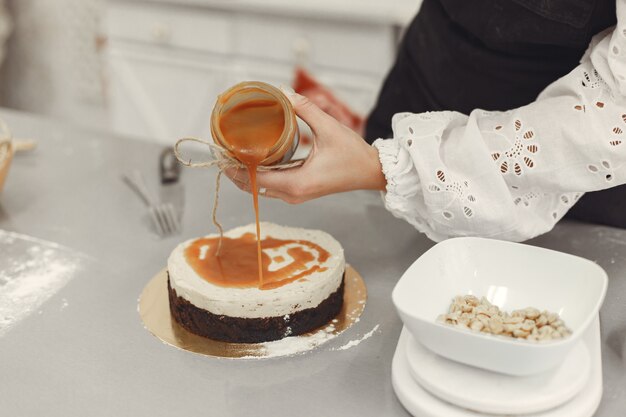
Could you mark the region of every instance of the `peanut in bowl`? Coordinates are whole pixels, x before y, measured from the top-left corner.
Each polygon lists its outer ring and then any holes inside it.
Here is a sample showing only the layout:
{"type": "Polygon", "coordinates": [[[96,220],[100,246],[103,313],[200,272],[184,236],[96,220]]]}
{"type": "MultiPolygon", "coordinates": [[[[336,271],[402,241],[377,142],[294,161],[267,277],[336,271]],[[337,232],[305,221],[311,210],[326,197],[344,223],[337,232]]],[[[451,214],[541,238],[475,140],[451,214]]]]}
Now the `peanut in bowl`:
{"type": "Polygon", "coordinates": [[[463,296],[455,296],[447,313],[438,316],[436,321],[454,326],[460,329],[465,329],[503,337],[508,337],[535,342],[547,342],[571,336],[571,331],[560,317],[558,313],[550,312],[546,310],[542,311],[534,307],[529,307],[511,312],[503,311],[491,303],[484,297],[479,298],[472,294],[463,296]]]}
{"type": "Polygon", "coordinates": [[[567,353],[578,341],[597,314],[604,298],[608,282],[606,273],[595,263],[579,257],[527,245],[481,238],[455,238],[437,244],[415,261],[399,280],[392,294],[394,304],[404,324],[418,342],[443,357],[480,368],[511,375],[531,375],[549,370],[559,365],[567,353]],[[501,311],[514,311],[534,306],[557,314],[568,329],[566,337],[557,337],[538,342],[477,331],[436,321],[439,316],[449,311],[450,302],[457,296],[469,294],[484,298],[501,311]]]}

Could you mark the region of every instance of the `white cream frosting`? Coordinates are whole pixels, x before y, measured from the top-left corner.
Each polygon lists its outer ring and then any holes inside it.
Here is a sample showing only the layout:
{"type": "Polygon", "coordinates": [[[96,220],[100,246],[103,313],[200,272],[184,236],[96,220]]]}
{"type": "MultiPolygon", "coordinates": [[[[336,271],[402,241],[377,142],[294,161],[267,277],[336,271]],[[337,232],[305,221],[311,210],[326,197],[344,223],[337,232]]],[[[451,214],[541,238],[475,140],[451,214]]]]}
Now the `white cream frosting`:
{"type": "MultiPolygon", "coordinates": [[[[231,317],[254,318],[284,316],[302,310],[315,307],[337,290],[341,283],[345,267],[343,248],[333,237],[323,231],[289,227],[263,222],[261,226],[261,238],[268,236],[279,239],[294,240],[307,240],[320,246],[330,253],[329,259],[319,265],[327,270],[320,272],[314,272],[302,278],[274,289],[261,290],[257,288],[232,288],[215,285],[200,277],[186,261],[184,251],[195,239],[189,240],[178,245],[171,254],[168,260],[168,268],[170,279],[170,284],[177,294],[197,307],[207,310],[214,314],[226,315],[231,317]]],[[[282,265],[286,265],[290,261],[285,248],[264,251],[273,260],[268,269],[275,270],[282,266],[273,259],[283,257],[282,265]]],[[[225,236],[235,238],[247,233],[255,233],[255,225],[251,224],[226,231],[225,236]]],[[[206,237],[215,237],[218,235],[210,235],[206,237]]]]}

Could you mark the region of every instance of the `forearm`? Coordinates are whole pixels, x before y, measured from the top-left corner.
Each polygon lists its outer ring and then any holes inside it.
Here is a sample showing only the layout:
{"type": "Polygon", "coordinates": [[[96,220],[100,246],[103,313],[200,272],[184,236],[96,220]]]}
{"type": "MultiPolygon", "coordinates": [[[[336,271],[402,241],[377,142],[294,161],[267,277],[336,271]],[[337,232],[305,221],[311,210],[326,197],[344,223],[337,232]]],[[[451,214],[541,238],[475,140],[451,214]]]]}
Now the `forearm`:
{"type": "Polygon", "coordinates": [[[412,115],[398,114],[393,120],[394,140],[376,142],[387,181],[386,205],[391,212],[407,221],[436,240],[459,235],[477,235],[512,240],[523,240],[550,230],[583,193],[626,183],[626,108],[623,92],[623,82],[613,70],[623,66],[621,56],[610,56],[612,47],[626,51],[626,42],[615,34],[600,42],[580,66],[544,91],[535,103],[509,112],[485,112],[477,109],[469,117],[451,112],[412,115]]]}

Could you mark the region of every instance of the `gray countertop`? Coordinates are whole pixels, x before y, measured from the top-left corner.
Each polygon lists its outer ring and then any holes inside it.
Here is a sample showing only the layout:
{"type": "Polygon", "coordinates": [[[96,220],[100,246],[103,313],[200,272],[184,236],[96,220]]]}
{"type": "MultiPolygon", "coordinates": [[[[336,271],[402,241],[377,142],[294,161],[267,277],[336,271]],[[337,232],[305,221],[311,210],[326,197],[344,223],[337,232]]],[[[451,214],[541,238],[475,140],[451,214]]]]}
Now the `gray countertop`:
{"type": "MultiPolygon", "coordinates": [[[[43,304],[0,337],[0,415],[21,416],[44,415],[136,416],[203,415],[238,416],[258,415],[287,416],[407,416],[394,394],[390,383],[391,361],[401,326],[390,299],[391,290],[402,272],[433,243],[406,224],[387,213],[376,193],[358,192],[324,198],[295,207],[271,200],[261,201],[262,219],[288,225],[323,229],[335,236],[345,247],[347,261],[360,271],[368,285],[369,297],[362,319],[342,335],[304,355],[280,359],[236,361],[199,356],[164,345],[144,329],[137,313],[137,299],[147,281],[164,266],[169,253],[179,241],[211,232],[210,207],[213,188],[214,171],[185,169],[181,180],[186,190],[182,234],[162,240],[149,233],[142,204],[120,179],[122,173],[136,166],[145,173],[154,189],[157,185],[157,158],[161,147],[150,143],[82,129],[3,109],[0,113],[18,137],[36,138],[41,145],[33,152],[16,156],[0,201],[0,228],[59,243],[84,260],[72,279],[43,304]],[[379,325],[372,336],[348,350],[333,350],[361,337],[379,325]]],[[[604,267],[610,278],[609,290],[601,313],[605,392],[597,416],[613,417],[623,415],[626,408],[626,231],[574,223],[564,223],[530,243],[590,258],[604,267]]],[[[253,221],[250,198],[224,181],[220,218],[227,228],[253,221]]],[[[0,246],[0,258],[8,256],[8,248],[0,246]]]]}

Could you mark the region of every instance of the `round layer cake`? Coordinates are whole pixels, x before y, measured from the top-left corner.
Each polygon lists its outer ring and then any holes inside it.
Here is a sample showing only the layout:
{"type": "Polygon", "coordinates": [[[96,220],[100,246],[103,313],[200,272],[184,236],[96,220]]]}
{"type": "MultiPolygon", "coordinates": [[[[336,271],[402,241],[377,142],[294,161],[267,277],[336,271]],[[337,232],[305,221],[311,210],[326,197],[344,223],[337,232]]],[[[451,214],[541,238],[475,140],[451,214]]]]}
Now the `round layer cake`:
{"type": "Polygon", "coordinates": [[[275,340],[308,332],[332,320],[340,312],[343,302],[345,261],[342,247],[332,236],[322,231],[288,227],[261,222],[261,239],[263,262],[263,283],[259,279],[257,267],[255,224],[233,229],[225,233],[218,256],[219,234],[187,241],[177,246],[168,259],[168,282],[170,309],[173,318],[186,329],[199,335],[220,341],[254,343],[275,340]]]}

